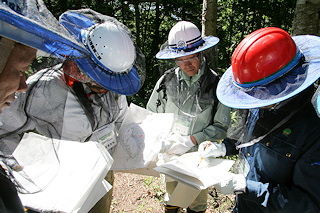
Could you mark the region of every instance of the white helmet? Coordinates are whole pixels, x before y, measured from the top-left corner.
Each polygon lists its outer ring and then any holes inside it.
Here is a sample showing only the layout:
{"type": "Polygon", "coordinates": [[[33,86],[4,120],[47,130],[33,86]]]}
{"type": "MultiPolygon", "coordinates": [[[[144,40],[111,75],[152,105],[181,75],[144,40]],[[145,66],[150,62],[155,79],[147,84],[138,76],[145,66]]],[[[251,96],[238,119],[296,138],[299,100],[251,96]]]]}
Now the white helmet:
{"type": "Polygon", "coordinates": [[[87,36],[83,36],[84,40],[84,44],[88,47],[92,54],[93,58],[97,63],[113,72],[125,72],[129,71],[132,67],[135,60],[135,48],[134,44],[132,40],[126,31],[122,28],[111,22],[104,22],[106,23],[94,25],[90,28],[86,30],[87,36]]]}
{"type": "MultiPolygon", "coordinates": [[[[89,53],[86,57],[74,58],[73,59],[81,70],[90,78],[98,84],[108,90],[125,95],[132,95],[137,93],[143,84],[145,77],[145,59],[144,55],[139,48],[135,46],[129,29],[124,25],[114,18],[97,12],[90,9],[82,9],[78,10],[70,10],[62,14],[59,18],[60,23],[63,26],[82,43],[83,43],[89,53]]],[[[82,79],[76,79],[82,81],[82,79]]]]}
{"type": "Polygon", "coordinates": [[[156,57],[159,59],[168,59],[181,57],[199,52],[209,48],[217,44],[220,40],[216,37],[212,36],[201,37],[201,34],[197,26],[190,22],[186,21],[180,21],[172,27],[169,33],[168,40],[165,44],[162,45],[161,50],[157,53],[156,57]]]}
{"type": "Polygon", "coordinates": [[[190,47],[196,44],[205,42],[202,39],[201,34],[197,26],[190,22],[186,21],[182,21],[177,23],[177,24],[173,26],[169,33],[168,39],[168,43],[170,47],[170,48],[177,49],[185,49],[190,47]]]}

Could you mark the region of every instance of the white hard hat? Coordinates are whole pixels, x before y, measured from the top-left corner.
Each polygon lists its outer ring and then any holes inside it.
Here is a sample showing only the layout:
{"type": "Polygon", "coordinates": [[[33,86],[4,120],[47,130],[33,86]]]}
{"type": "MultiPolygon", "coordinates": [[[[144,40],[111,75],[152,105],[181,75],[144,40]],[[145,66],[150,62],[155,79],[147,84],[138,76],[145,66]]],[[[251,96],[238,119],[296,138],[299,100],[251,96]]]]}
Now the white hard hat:
{"type": "MultiPolygon", "coordinates": [[[[137,93],[143,84],[145,78],[144,55],[134,44],[130,30],[124,25],[114,18],[109,16],[104,15],[90,9],[82,9],[78,10],[71,10],[63,13],[59,18],[60,23],[63,26],[80,41],[81,41],[90,53],[88,57],[73,58],[73,59],[81,70],[95,82],[106,89],[124,95],[132,95],[137,93]]],[[[78,80],[82,82],[82,79],[76,79],[78,80]]]]}
{"type": "Polygon", "coordinates": [[[169,33],[168,40],[163,46],[156,56],[159,59],[166,59],[182,57],[188,55],[194,54],[195,53],[200,52],[213,46],[217,44],[219,41],[218,37],[210,36],[202,37],[200,32],[196,25],[190,22],[186,21],[180,21],[172,27],[169,33]]]}
{"type": "Polygon", "coordinates": [[[187,48],[199,42],[203,42],[200,31],[199,30],[193,23],[185,21],[180,21],[182,22],[179,22],[170,30],[168,38],[168,43],[171,48],[187,48]]]}
{"type": "Polygon", "coordinates": [[[102,66],[107,68],[114,72],[125,72],[130,70],[134,62],[135,58],[135,47],[133,42],[126,31],[122,28],[111,22],[106,22],[102,24],[95,25],[87,30],[88,33],[85,40],[85,45],[87,45],[93,56],[93,59],[102,66]]]}

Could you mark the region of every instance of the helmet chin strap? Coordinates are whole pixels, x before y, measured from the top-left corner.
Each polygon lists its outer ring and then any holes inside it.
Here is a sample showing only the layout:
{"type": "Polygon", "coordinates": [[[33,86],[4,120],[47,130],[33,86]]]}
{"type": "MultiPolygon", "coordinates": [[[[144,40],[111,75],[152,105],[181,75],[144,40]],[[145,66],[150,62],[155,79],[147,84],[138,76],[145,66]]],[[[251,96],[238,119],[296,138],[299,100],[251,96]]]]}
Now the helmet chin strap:
{"type": "Polygon", "coordinates": [[[0,73],[2,72],[4,68],[11,53],[12,49],[13,49],[16,42],[10,39],[4,37],[0,37],[0,69],[0,73]]]}
{"type": "Polygon", "coordinates": [[[103,93],[107,92],[107,90],[99,85],[94,83],[88,82],[85,84],[94,92],[99,93],[103,93]]]}

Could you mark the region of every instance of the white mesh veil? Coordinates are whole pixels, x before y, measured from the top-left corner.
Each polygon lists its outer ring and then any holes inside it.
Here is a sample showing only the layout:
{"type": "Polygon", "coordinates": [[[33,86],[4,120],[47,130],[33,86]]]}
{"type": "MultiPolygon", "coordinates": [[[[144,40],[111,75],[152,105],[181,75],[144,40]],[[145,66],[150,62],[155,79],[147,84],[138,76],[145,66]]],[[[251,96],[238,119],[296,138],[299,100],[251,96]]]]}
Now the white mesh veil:
{"type": "MultiPolygon", "coordinates": [[[[66,56],[74,58],[81,57],[85,57],[88,53],[84,46],[80,43],[64,29],[47,9],[42,0],[4,0],[0,2],[0,37],[15,41],[37,49],[40,55],[53,56],[55,57],[48,61],[53,64],[60,62],[66,56]]],[[[59,144],[50,143],[42,147],[42,154],[36,153],[28,157],[33,160],[39,162],[49,161],[52,166],[47,168],[47,177],[44,182],[34,182],[28,175],[11,154],[14,149],[21,139],[22,135],[17,133],[27,122],[30,118],[22,116],[28,109],[28,104],[18,103],[10,111],[1,113],[1,133],[0,138],[1,164],[6,167],[9,174],[21,193],[32,193],[40,191],[46,187],[48,183],[55,175],[59,169],[59,160],[55,152],[59,144]],[[16,114],[12,118],[12,113],[16,114]],[[22,181],[25,184],[21,185],[22,181]]],[[[51,112],[46,112],[47,116],[52,116],[52,120],[58,116],[51,112]]],[[[30,93],[18,94],[24,96],[30,95],[30,93]]],[[[38,106],[43,106],[41,102],[38,106]]],[[[50,128],[55,128],[52,124],[50,128]]],[[[51,132],[59,131],[57,129],[51,132]]]]}

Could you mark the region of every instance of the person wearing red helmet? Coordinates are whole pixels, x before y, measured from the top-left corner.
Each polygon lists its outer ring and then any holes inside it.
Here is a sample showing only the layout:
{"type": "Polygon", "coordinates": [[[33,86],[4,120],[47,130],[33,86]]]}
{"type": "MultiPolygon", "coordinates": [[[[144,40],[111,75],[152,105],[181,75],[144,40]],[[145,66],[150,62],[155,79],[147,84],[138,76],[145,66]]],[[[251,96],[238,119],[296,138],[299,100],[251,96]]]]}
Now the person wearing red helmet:
{"type": "Polygon", "coordinates": [[[223,194],[236,193],[236,205],[233,212],[320,212],[320,187],[318,183],[320,176],[319,166],[320,162],[320,121],[312,105],[311,100],[315,90],[314,82],[320,77],[320,37],[309,35],[290,36],[286,31],[272,26],[255,31],[242,40],[233,53],[230,67],[223,75],[218,84],[217,91],[218,99],[224,104],[234,109],[238,114],[238,123],[231,126],[228,132],[228,138],[223,141],[226,149],[226,155],[237,154],[239,151],[239,161],[241,166],[236,167],[235,174],[230,180],[215,185],[223,194]]]}

